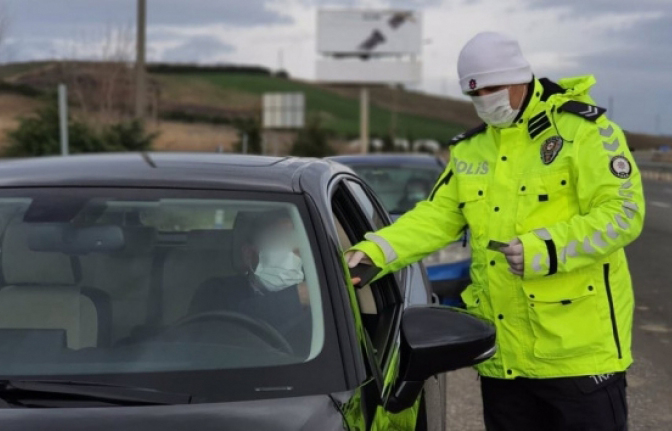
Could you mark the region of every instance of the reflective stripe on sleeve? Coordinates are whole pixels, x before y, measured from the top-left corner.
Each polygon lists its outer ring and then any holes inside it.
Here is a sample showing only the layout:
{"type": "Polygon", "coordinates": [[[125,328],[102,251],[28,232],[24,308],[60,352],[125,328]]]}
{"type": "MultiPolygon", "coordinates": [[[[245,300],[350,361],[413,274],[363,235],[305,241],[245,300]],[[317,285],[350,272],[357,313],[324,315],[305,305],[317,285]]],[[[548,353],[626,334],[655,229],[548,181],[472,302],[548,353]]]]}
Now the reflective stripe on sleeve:
{"type": "Polygon", "coordinates": [[[542,270],[541,264],[542,254],[538,254],[534,256],[532,264],[532,269],[537,273],[541,272],[542,270]]]}
{"type": "Polygon", "coordinates": [[[639,208],[636,203],[627,201],[629,202],[623,202],[623,209],[625,213],[626,217],[630,218],[628,219],[633,219],[635,215],[639,208]]]}
{"type": "Polygon", "coordinates": [[[603,240],[602,236],[602,232],[596,230],[593,235],[593,243],[598,247],[605,248],[609,245],[603,240]]]}
{"type": "Polygon", "coordinates": [[[586,236],[588,237],[585,237],[582,245],[583,251],[587,254],[592,254],[596,252],[590,241],[590,237],[586,236]]]}
{"type": "Polygon", "coordinates": [[[548,276],[557,273],[558,265],[558,257],[556,248],[554,242],[550,233],[547,229],[543,228],[533,231],[537,236],[544,241],[547,248],[548,255],[547,264],[549,268],[548,276]]]}
{"type": "Polygon", "coordinates": [[[367,233],[364,238],[378,245],[383,252],[386,260],[385,264],[389,264],[398,258],[397,254],[389,242],[382,237],[374,233],[368,233],[367,233]]]}
{"type": "Polygon", "coordinates": [[[616,214],[615,217],[614,217],[618,225],[621,229],[627,229],[629,228],[629,224],[624,220],[621,214],[616,214]]]}
{"type": "Polygon", "coordinates": [[[612,223],[609,223],[607,226],[607,236],[612,239],[616,239],[619,237],[619,233],[615,231],[614,227],[612,223]]]}

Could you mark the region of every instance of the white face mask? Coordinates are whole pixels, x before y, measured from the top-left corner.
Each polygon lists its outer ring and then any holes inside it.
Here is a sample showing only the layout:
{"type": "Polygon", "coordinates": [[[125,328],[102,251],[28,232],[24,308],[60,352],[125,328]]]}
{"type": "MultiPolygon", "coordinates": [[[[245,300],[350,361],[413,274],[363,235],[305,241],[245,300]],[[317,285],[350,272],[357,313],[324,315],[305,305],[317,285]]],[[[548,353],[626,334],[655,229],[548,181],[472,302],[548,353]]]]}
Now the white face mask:
{"type": "Polygon", "coordinates": [[[262,248],[259,254],[259,262],[254,273],[262,285],[268,290],[272,292],[277,292],[289,287],[296,285],[304,280],[304,276],[301,258],[294,254],[290,248],[283,246],[277,246],[271,247],[267,246],[262,248]]]}
{"type": "Polygon", "coordinates": [[[510,127],[519,113],[519,109],[514,109],[511,107],[508,88],[503,89],[487,95],[481,96],[471,96],[474,105],[478,115],[484,122],[495,127],[502,128],[510,127]]]}

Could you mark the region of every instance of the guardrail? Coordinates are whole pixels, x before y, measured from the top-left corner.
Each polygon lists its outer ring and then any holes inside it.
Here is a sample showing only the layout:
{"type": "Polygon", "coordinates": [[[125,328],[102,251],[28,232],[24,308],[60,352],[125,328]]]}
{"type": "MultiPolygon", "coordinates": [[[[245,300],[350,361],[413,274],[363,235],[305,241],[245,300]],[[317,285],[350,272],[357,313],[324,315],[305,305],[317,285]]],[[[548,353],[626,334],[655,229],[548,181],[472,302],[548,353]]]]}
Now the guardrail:
{"type": "Polygon", "coordinates": [[[672,182],[672,163],[661,162],[643,161],[638,161],[637,164],[641,172],[642,178],[670,182],[672,182]]]}

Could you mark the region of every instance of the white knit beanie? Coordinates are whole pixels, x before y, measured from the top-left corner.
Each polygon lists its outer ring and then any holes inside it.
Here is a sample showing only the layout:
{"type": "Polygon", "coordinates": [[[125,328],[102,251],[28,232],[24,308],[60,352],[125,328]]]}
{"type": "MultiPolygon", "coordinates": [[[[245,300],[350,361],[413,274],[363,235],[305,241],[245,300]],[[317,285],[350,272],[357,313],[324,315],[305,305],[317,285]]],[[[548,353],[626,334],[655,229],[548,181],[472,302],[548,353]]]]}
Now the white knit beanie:
{"type": "Polygon", "coordinates": [[[533,76],[530,65],[523,56],[518,41],[502,34],[493,32],[484,32],[478,34],[468,41],[459,54],[458,63],[458,73],[462,92],[466,93],[486,87],[492,86],[520,84],[531,82],[533,76]]]}

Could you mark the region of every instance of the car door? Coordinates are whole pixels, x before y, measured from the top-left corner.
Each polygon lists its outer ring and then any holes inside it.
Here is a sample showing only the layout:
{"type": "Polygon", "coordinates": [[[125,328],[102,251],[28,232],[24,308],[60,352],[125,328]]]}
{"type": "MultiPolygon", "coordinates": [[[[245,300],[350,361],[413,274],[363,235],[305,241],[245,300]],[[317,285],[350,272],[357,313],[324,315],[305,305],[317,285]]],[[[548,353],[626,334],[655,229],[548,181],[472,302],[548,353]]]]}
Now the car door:
{"type": "MultiPolygon", "coordinates": [[[[390,217],[371,189],[364,182],[352,177],[345,177],[340,180],[332,201],[335,211],[335,215],[341,248],[346,251],[353,244],[361,240],[365,232],[379,229],[390,224],[390,217]],[[354,201],[358,205],[349,205],[355,212],[349,213],[341,208],[354,201]]],[[[362,321],[365,328],[370,318],[369,313],[375,312],[376,299],[380,303],[380,289],[396,288],[402,299],[399,305],[399,318],[405,307],[436,302],[432,294],[431,286],[421,262],[417,262],[387,277],[387,285],[380,283],[372,288],[368,286],[358,290],[357,295],[362,321]]],[[[403,429],[415,429],[416,417],[418,424],[422,423],[420,429],[435,430],[444,430],[446,411],[445,388],[446,383],[445,374],[430,378],[425,384],[424,397],[420,412],[408,412],[397,415],[392,415],[379,408],[376,418],[389,426],[393,423],[403,423],[403,429]]],[[[382,341],[379,334],[371,339],[377,358],[377,370],[382,381],[382,400],[388,395],[396,375],[393,368],[389,368],[393,363],[383,361],[391,359],[378,351],[382,341]],[[385,376],[391,376],[386,381],[385,376]]],[[[389,346],[388,354],[398,352],[399,330],[398,326],[393,329],[394,339],[396,344],[389,346]]]]}
{"type": "MultiPolygon", "coordinates": [[[[397,414],[390,414],[384,410],[383,405],[395,381],[399,364],[399,328],[401,316],[405,307],[405,295],[408,291],[408,270],[404,270],[388,275],[366,286],[355,289],[356,303],[359,328],[365,339],[363,345],[363,354],[366,358],[369,380],[362,388],[362,409],[366,418],[367,429],[414,429],[417,415],[417,407],[397,414]]],[[[362,239],[365,233],[386,226],[390,221],[388,216],[367,187],[354,176],[341,176],[332,188],[332,209],[340,246],[343,252],[362,239]]]]}

